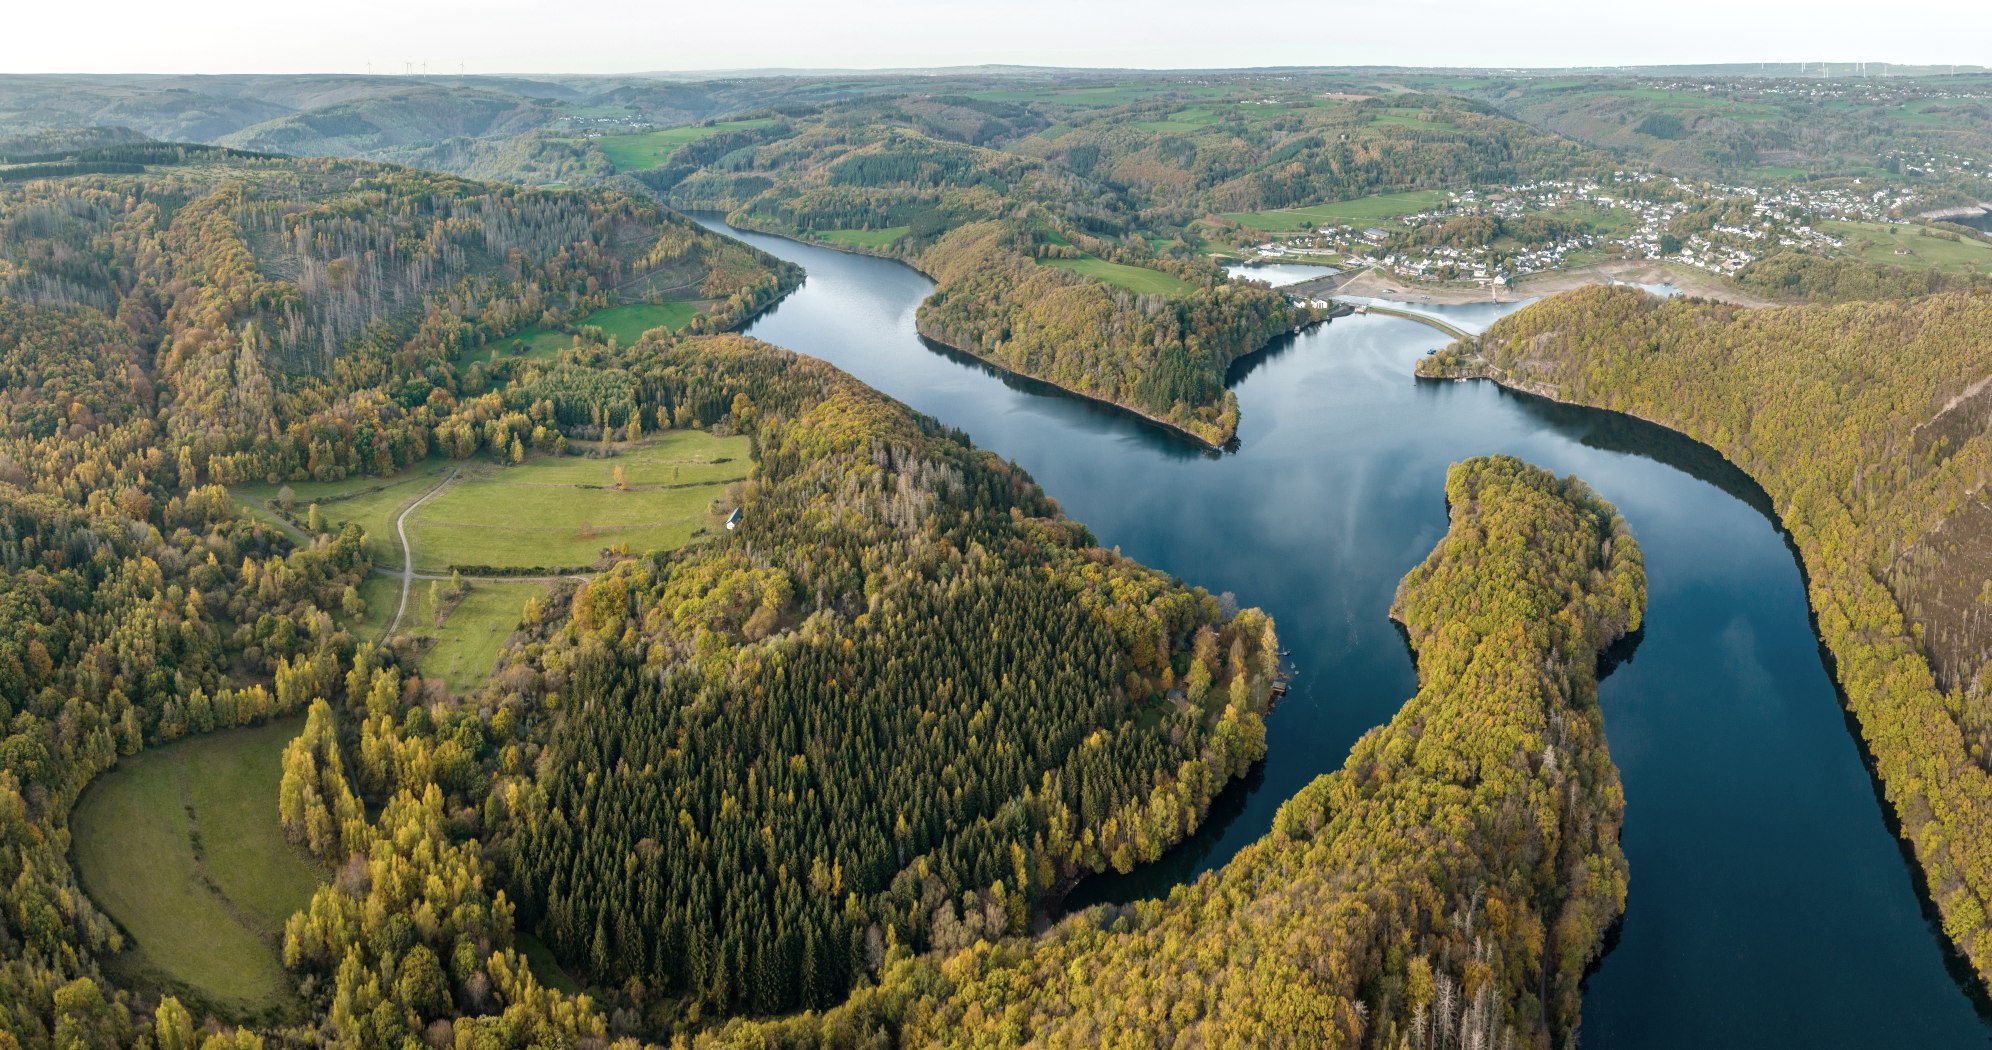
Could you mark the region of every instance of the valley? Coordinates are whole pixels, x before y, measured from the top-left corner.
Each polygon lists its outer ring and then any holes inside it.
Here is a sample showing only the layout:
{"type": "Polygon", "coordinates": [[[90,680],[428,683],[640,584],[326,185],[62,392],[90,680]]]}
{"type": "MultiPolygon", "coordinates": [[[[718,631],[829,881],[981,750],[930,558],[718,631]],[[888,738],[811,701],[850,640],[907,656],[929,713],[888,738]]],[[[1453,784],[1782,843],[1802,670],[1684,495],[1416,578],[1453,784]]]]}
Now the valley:
{"type": "Polygon", "coordinates": [[[433,76],[410,61],[404,74],[0,75],[0,1046],[170,1050],[1279,1045],[1406,1050],[1987,1045],[1992,958],[1990,418],[1992,73],[1934,66],[1288,67],[1078,70],[1039,66],[433,76]]]}

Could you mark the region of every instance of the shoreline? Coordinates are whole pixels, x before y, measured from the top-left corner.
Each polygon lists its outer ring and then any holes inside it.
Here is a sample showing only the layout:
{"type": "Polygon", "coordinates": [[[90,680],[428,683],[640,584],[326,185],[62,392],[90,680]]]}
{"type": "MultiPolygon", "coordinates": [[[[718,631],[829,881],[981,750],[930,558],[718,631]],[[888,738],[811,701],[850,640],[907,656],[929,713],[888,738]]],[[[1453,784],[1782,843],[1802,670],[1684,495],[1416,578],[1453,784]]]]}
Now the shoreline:
{"type": "MultiPolygon", "coordinates": [[[[921,339],[1012,379],[1033,383],[1069,396],[1120,412],[1196,446],[1206,452],[1220,455],[1232,449],[1238,437],[1235,426],[1221,441],[1214,442],[1178,424],[1128,404],[1075,389],[1042,377],[1019,371],[955,345],[927,330],[916,316],[916,333],[921,339]]],[[[715,215],[727,227],[779,238],[803,245],[894,262],[907,267],[937,285],[933,276],[911,260],[895,255],[854,246],[840,244],[732,222],[727,213],[707,212],[697,214],[715,215]]],[[[1321,316],[1301,323],[1292,329],[1238,355],[1226,367],[1227,374],[1233,364],[1261,351],[1278,339],[1295,335],[1340,316],[1346,316],[1346,309],[1332,309],[1321,316]]],[[[794,289],[783,292],[783,298],[794,289]]]]}
{"type": "Polygon", "coordinates": [[[1470,370],[1443,376],[1414,375],[1418,382],[1484,381],[1511,393],[1574,408],[1617,415],[1649,425],[1705,450],[1756,486],[1766,499],[1763,512],[1782,539],[1795,564],[1806,599],[1807,617],[1812,637],[1850,737],[1858,752],[1880,814],[1908,873],[1921,912],[1943,950],[1945,969],[1982,1018],[1992,1020],[1992,995],[1959,945],[1944,928],[1944,915],[1931,890],[1927,871],[1917,854],[1915,842],[1906,835],[1865,726],[1842,682],[1841,661],[1822,635],[1813,587],[1813,576],[1804,553],[1767,490],[1751,472],[1712,445],[1667,424],[1630,411],[1591,405],[1562,397],[1547,384],[1496,376],[1491,365],[1478,358],[1470,370]]]}

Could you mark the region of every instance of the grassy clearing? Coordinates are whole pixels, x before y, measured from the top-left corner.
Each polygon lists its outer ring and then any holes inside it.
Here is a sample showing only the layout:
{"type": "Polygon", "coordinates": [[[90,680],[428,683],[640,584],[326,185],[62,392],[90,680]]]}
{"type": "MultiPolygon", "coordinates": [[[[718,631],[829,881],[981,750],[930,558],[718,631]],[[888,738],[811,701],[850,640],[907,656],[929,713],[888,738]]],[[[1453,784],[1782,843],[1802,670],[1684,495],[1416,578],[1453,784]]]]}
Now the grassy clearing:
{"type": "Polygon", "coordinates": [[[660,167],[671,153],[683,146],[718,133],[763,127],[774,123],[773,118],[758,118],[705,125],[687,126],[652,132],[603,136],[595,141],[610,162],[619,172],[640,171],[660,167]]]}
{"type": "Polygon", "coordinates": [[[875,251],[889,248],[910,232],[910,226],[901,225],[875,230],[861,230],[853,229],[817,231],[817,236],[832,243],[875,251]]]}
{"type": "Polygon", "coordinates": [[[583,988],[560,967],[557,960],[549,948],[535,936],[521,931],[515,935],[516,945],[526,958],[529,967],[536,978],[544,985],[570,995],[582,993],[583,988]]]}
{"type": "Polygon", "coordinates": [[[635,552],[679,547],[718,523],[708,509],[727,484],[745,477],[749,469],[747,440],[743,437],[717,438],[700,431],[672,431],[614,458],[543,457],[512,468],[483,464],[467,467],[464,476],[413,512],[406,523],[420,571],[442,573],[457,565],[560,568],[592,564],[603,548],[626,543],[635,552]],[[614,469],[621,465],[628,491],[615,488],[614,469]]]}
{"type": "MultiPolygon", "coordinates": [[[[633,344],[649,331],[661,328],[673,331],[680,330],[702,311],[706,303],[701,300],[671,300],[661,303],[630,303],[597,311],[582,319],[578,324],[595,326],[625,345],[633,344]]],[[[464,351],[455,363],[459,369],[467,368],[474,361],[497,361],[519,359],[530,361],[550,360],[575,342],[574,332],[534,328],[489,344],[483,349],[464,351]]]]}
{"type": "Polygon", "coordinates": [[[635,344],[646,333],[656,329],[679,330],[697,316],[703,305],[696,301],[672,301],[658,304],[638,303],[612,307],[587,315],[581,325],[597,327],[624,346],[635,344]]]}
{"type": "Polygon", "coordinates": [[[393,517],[406,502],[416,498],[442,478],[450,465],[437,459],[390,478],[359,477],[333,482],[296,482],[274,485],[263,484],[235,486],[232,493],[274,504],[285,487],[292,491],[294,511],[302,517],[309,505],[317,503],[327,531],[357,521],[367,532],[369,553],[377,566],[399,571],[402,564],[401,549],[393,527],[393,517]]]}
{"type": "Polygon", "coordinates": [[[1458,126],[1449,121],[1428,119],[1426,110],[1409,107],[1390,107],[1382,110],[1372,117],[1371,124],[1400,126],[1420,130],[1445,131],[1460,131],[1458,126]]]}
{"type": "Polygon", "coordinates": [[[1041,260],[1044,265],[1048,265],[1120,287],[1136,293],[1171,296],[1184,294],[1194,290],[1194,286],[1174,275],[1151,269],[1114,263],[1089,256],[1084,258],[1041,260]]]}
{"type": "Polygon", "coordinates": [[[1156,83],[1116,84],[1079,87],[1011,90],[1000,89],[972,93],[969,97],[981,100],[1026,103],[1034,102],[1076,107],[1098,107],[1119,105],[1152,98],[1171,97],[1209,98],[1227,94],[1227,89],[1211,85],[1196,85],[1162,82],[1156,83]]]}
{"type": "Polygon", "coordinates": [[[1443,191],[1427,190],[1381,195],[1302,208],[1276,209],[1256,212],[1226,213],[1222,217],[1246,227],[1264,231],[1285,231],[1314,228],[1322,225],[1374,223],[1428,210],[1443,203],[1447,198],[1443,191]]]}
{"type": "Polygon", "coordinates": [[[466,693],[482,685],[491,674],[504,643],[518,627],[526,601],[547,591],[549,585],[536,581],[469,581],[467,594],[452,599],[447,581],[432,589],[444,593],[441,623],[431,599],[432,581],[416,581],[408,615],[401,632],[426,643],[417,668],[425,676],[442,678],[454,693],[466,693]]]}
{"type": "Polygon", "coordinates": [[[208,1007],[235,1016],[280,1016],[294,1001],[293,985],[281,965],[279,947],[283,922],[307,903],[321,872],[285,842],[276,816],[282,750],[301,725],[292,719],[185,740],[126,758],[87,790],[72,815],[73,859],[85,891],[130,935],[130,948],[115,964],[128,977],[199,1000],[208,1007]]]}
{"type": "Polygon", "coordinates": [[[1912,268],[1928,268],[1950,273],[1983,272],[1992,271],[1992,244],[1969,238],[1950,239],[1922,225],[1843,222],[1824,222],[1820,228],[1844,240],[1843,250],[1868,262],[1912,268]]]}
{"type": "Polygon", "coordinates": [[[480,352],[467,352],[457,363],[459,367],[467,367],[472,360],[491,360],[495,358],[499,360],[520,357],[530,360],[549,359],[574,341],[571,333],[535,328],[492,343],[480,352]]]}
{"type": "Polygon", "coordinates": [[[1209,107],[1197,106],[1177,111],[1157,120],[1138,122],[1134,126],[1147,131],[1166,133],[1196,131],[1220,121],[1220,115],[1209,107]]]}
{"type": "Polygon", "coordinates": [[[399,604],[400,583],[398,578],[373,573],[356,588],[366,607],[360,616],[345,622],[345,626],[359,638],[374,641],[382,640],[399,604]]]}

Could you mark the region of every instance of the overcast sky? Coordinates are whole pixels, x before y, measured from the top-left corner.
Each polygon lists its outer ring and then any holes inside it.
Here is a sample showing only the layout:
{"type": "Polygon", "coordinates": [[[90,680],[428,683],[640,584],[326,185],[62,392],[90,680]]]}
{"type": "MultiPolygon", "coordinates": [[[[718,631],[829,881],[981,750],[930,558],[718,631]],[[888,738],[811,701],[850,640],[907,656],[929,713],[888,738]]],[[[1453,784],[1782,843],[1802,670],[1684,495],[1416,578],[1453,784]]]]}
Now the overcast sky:
{"type": "Polygon", "coordinates": [[[544,0],[6,0],[0,7],[0,72],[367,72],[402,72],[411,61],[433,73],[600,73],[764,67],[867,68],[995,63],[1163,68],[1315,65],[1551,66],[1780,61],[1878,61],[1992,64],[1992,3],[1987,0],[1671,0],[1653,5],[1594,0],[1510,0],[1464,4],[1423,0],[888,0],[602,0],[565,4],[544,0]]]}

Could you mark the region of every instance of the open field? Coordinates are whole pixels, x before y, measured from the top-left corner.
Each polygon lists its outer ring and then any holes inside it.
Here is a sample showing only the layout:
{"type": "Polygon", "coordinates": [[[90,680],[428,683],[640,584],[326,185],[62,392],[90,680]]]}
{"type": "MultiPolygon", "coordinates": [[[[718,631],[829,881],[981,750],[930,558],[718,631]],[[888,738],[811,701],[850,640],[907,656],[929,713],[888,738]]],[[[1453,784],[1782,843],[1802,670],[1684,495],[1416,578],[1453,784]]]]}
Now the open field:
{"type": "Polygon", "coordinates": [[[1228,89],[1212,85],[1190,84],[1163,81],[1155,82],[1074,87],[1052,87],[1021,89],[998,89],[971,93],[969,97],[981,100],[1024,103],[1037,102],[1076,107],[1114,106],[1156,97],[1182,97],[1205,98],[1222,96],[1229,93],[1228,89]]]}
{"type": "Polygon", "coordinates": [[[1823,222],[1820,228],[1844,240],[1843,250],[1867,262],[1913,268],[1928,268],[1953,273],[1992,271],[1992,244],[1964,237],[1952,239],[1921,225],[1844,222],[1823,222]]]}
{"type": "Polygon", "coordinates": [[[1089,256],[1084,258],[1042,260],[1043,264],[1109,283],[1136,293],[1170,296],[1183,294],[1194,290],[1194,286],[1176,276],[1161,271],[1115,263],[1089,256]]]}
{"type": "Polygon", "coordinates": [[[530,933],[520,931],[515,938],[517,946],[526,959],[531,972],[544,985],[570,995],[582,992],[582,987],[560,967],[552,952],[544,943],[530,933]]]}
{"type": "Polygon", "coordinates": [[[872,250],[883,250],[905,236],[910,230],[910,226],[895,226],[876,230],[859,230],[853,229],[816,231],[817,236],[831,243],[872,250]]]}
{"type": "Polygon", "coordinates": [[[530,360],[551,358],[557,351],[571,345],[573,337],[570,333],[534,328],[510,337],[493,342],[479,352],[472,353],[457,362],[460,367],[468,365],[471,360],[491,359],[494,349],[499,359],[522,357],[530,360]]]}
{"type": "Polygon", "coordinates": [[[594,141],[619,172],[640,171],[660,166],[669,155],[680,147],[718,133],[766,126],[774,122],[770,117],[702,125],[687,126],[651,132],[632,134],[606,135],[594,141]]]}
{"type": "Polygon", "coordinates": [[[1284,231],[1313,228],[1329,224],[1367,224],[1421,212],[1437,206],[1447,199],[1442,191],[1428,190],[1381,195],[1302,208],[1276,209],[1256,212],[1228,213],[1222,217],[1246,227],[1264,231],[1284,231]]]}
{"type": "Polygon", "coordinates": [[[512,468],[483,464],[468,467],[462,477],[410,514],[407,525],[418,571],[443,574],[455,566],[562,569],[592,564],[604,547],[627,543],[635,551],[666,549],[688,543],[696,533],[719,523],[707,510],[726,484],[746,477],[749,467],[746,438],[715,438],[701,431],[671,431],[613,458],[543,457],[512,468]],[[622,466],[627,492],[615,487],[614,469],[622,466]]]}
{"type": "Polygon", "coordinates": [[[393,517],[405,503],[420,496],[447,472],[450,464],[435,459],[391,478],[355,477],[333,482],[294,482],[274,485],[262,484],[234,486],[233,494],[274,505],[286,487],[293,493],[293,512],[302,519],[311,503],[317,503],[328,531],[347,522],[357,522],[367,531],[367,549],[376,566],[399,572],[402,562],[400,547],[393,528],[393,517]]]}
{"type": "Polygon", "coordinates": [[[278,952],[284,920],[307,903],[321,873],[284,840],[276,814],[282,749],[301,727],[297,719],[184,740],[123,759],[85,792],[72,816],[73,858],[85,891],[130,935],[131,945],[115,966],[150,984],[194,998],[216,1010],[239,1016],[278,1014],[294,1001],[292,981],[282,968],[278,952]]]}
{"type": "MultiPolygon", "coordinates": [[[[355,521],[366,527],[376,567],[395,575],[376,573],[359,585],[365,611],[346,625],[363,639],[382,639],[399,605],[403,556],[394,521],[401,510],[430,490],[454,468],[463,470],[458,478],[408,514],[406,527],[418,574],[445,575],[457,566],[561,570],[593,564],[603,548],[625,543],[634,552],[680,547],[721,524],[710,508],[727,486],[748,476],[749,444],[745,437],[716,438],[702,430],[665,432],[609,458],[537,457],[515,467],[433,460],[397,477],[293,483],[294,507],[317,502],[327,530],[355,521]]],[[[473,580],[461,598],[445,593],[440,623],[431,598],[431,580],[416,579],[411,586],[408,611],[397,631],[423,644],[420,669],[461,692],[481,684],[519,620],[525,601],[546,589],[545,580],[473,580]]],[[[274,500],[282,486],[237,486],[237,498],[274,500]]]]}
{"type": "Polygon", "coordinates": [[[1143,130],[1166,133],[1194,131],[1219,122],[1221,118],[1217,112],[1208,106],[1196,106],[1171,113],[1161,119],[1137,122],[1134,126],[1143,130]]]}
{"type": "Polygon", "coordinates": [[[1425,110],[1414,107],[1390,107],[1381,111],[1371,118],[1371,124],[1387,124],[1421,130],[1446,131],[1459,131],[1458,126],[1448,121],[1435,121],[1427,118],[1425,110]]]}
{"type": "MultiPolygon", "coordinates": [[[[613,336],[623,345],[634,344],[649,330],[662,328],[677,332],[699,314],[706,304],[704,300],[672,300],[660,303],[630,303],[599,310],[583,318],[577,326],[593,326],[601,329],[605,336],[613,336]]],[[[547,360],[574,343],[574,332],[534,328],[494,342],[479,350],[466,351],[456,362],[458,368],[467,368],[474,360],[499,361],[512,359],[547,360]]]]}
{"type": "MultiPolygon", "coordinates": [[[[504,643],[517,627],[526,601],[548,589],[545,582],[481,580],[467,582],[468,592],[460,598],[444,600],[443,621],[439,625],[430,598],[433,581],[417,580],[401,633],[427,642],[417,668],[423,675],[442,678],[454,693],[468,693],[488,679],[504,643]]],[[[442,581],[436,589],[447,595],[450,585],[442,581]]],[[[391,617],[394,600],[391,596],[387,607],[391,617]]]]}
{"type": "Polygon", "coordinates": [[[600,328],[606,336],[612,337],[625,346],[635,344],[646,332],[661,328],[675,331],[684,327],[701,311],[701,303],[694,301],[672,301],[659,304],[635,303],[611,307],[588,315],[580,324],[600,328]]]}
{"type": "Polygon", "coordinates": [[[395,613],[399,601],[400,583],[398,578],[375,573],[364,580],[357,589],[365,607],[362,615],[344,624],[358,638],[376,642],[382,639],[395,613]]]}

